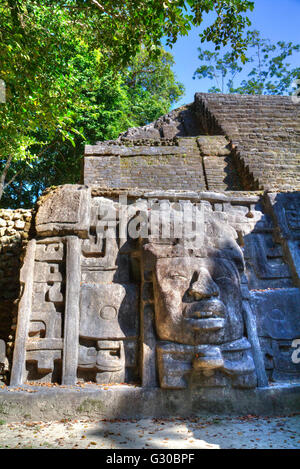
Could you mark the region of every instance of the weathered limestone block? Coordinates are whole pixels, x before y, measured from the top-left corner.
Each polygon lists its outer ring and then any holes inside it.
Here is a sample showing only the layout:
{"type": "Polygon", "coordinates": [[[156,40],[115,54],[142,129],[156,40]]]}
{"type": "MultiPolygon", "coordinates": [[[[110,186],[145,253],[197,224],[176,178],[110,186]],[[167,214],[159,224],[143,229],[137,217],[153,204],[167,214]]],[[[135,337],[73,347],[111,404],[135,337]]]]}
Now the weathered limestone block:
{"type": "Polygon", "coordinates": [[[64,249],[63,243],[57,242],[51,242],[53,243],[43,244],[38,244],[36,247],[36,255],[35,257],[36,261],[63,261],[64,249]]]}
{"type": "Polygon", "coordinates": [[[270,213],[273,219],[276,231],[275,234],[277,242],[281,243],[286,259],[289,264],[295,283],[300,288],[300,251],[299,247],[300,237],[300,192],[284,193],[268,193],[266,196],[266,206],[270,213]]]}
{"type": "Polygon", "coordinates": [[[0,383],[3,382],[4,382],[5,376],[6,372],[7,373],[9,365],[6,353],[6,344],[4,340],[0,340],[0,383]]]}
{"type": "Polygon", "coordinates": [[[87,208],[89,208],[90,193],[90,189],[85,186],[65,185],[57,188],[43,196],[39,202],[39,208],[36,217],[36,229],[38,234],[42,236],[50,236],[68,234],[76,234],[81,237],[86,237],[89,228],[90,212],[87,208]]]}
{"type": "Polygon", "coordinates": [[[17,219],[14,224],[13,227],[19,230],[23,230],[25,227],[25,221],[18,219],[17,219]]]}
{"type": "Polygon", "coordinates": [[[137,290],[135,286],[114,283],[105,285],[92,285],[86,284],[81,287],[80,310],[80,321],[79,332],[81,337],[89,339],[118,339],[128,337],[135,337],[138,332],[138,319],[137,314],[138,308],[137,299],[137,290]]]}
{"type": "Polygon", "coordinates": [[[34,269],[34,281],[38,283],[57,282],[61,282],[62,280],[62,275],[59,269],[59,264],[56,264],[44,262],[35,262],[34,269]]]}
{"type": "Polygon", "coordinates": [[[265,362],[265,366],[269,376],[272,381],[287,381],[300,378],[300,364],[293,362],[292,357],[294,349],[292,345],[293,340],[300,338],[300,327],[299,322],[300,306],[300,291],[296,288],[288,288],[284,289],[261,291],[251,291],[251,301],[254,307],[256,314],[257,327],[265,362]]]}

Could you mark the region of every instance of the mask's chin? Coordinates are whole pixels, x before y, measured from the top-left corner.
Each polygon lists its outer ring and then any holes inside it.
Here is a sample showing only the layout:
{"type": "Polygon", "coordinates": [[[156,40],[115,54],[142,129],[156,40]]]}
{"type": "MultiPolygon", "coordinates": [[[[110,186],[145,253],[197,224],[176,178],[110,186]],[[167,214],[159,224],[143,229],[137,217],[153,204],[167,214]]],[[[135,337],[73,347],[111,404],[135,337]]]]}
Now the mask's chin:
{"type": "Polygon", "coordinates": [[[198,332],[216,331],[224,328],[225,326],[225,319],[221,318],[209,318],[205,319],[187,319],[188,324],[191,329],[198,332]]]}

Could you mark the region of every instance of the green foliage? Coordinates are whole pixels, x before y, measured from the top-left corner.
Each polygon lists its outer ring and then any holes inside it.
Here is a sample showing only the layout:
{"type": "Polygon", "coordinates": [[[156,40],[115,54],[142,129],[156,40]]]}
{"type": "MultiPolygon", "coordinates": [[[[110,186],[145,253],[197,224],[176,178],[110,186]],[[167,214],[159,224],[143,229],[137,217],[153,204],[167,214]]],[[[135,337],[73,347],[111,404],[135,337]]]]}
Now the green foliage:
{"type": "MultiPolygon", "coordinates": [[[[69,183],[78,183],[80,178],[80,170],[84,148],[84,144],[113,139],[130,127],[141,126],[154,120],[163,114],[168,112],[171,106],[182,96],[184,89],[182,84],[177,82],[171,68],[173,61],[172,55],[162,49],[159,57],[150,59],[146,51],[142,49],[133,62],[131,66],[119,72],[109,71],[103,76],[96,75],[93,56],[86,54],[77,57],[76,74],[81,83],[85,84],[80,94],[80,98],[74,103],[70,103],[68,111],[73,117],[72,129],[75,134],[73,140],[64,138],[58,130],[49,144],[35,144],[30,147],[31,153],[35,155],[32,165],[20,158],[8,171],[8,179],[15,177],[2,196],[2,206],[17,207],[30,207],[43,190],[48,186],[69,183]]],[[[33,135],[36,142],[45,142],[48,136],[45,132],[39,131],[33,135]]]]}
{"type": "Polygon", "coordinates": [[[5,104],[0,104],[0,200],[5,188],[6,196],[5,204],[9,204],[9,198],[14,197],[15,203],[29,204],[25,195],[33,190],[32,178],[26,179],[26,174],[32,174],[37,170],[52,174],[51,169],[40,160],[54,157],[53,167],[57,166],[63,152],[68,163],[64,181],[73,182],[73,168],[78,167],[78,155],[82,148],[82,142],[114,137],[128,125],[139,125],[153,119],[160,113],[167,111],[174,98],[180,96],[180,86],[174,83],[170,70],[163,62],[172,60],[161,54],[161,40],[164,36],[168,45],[172,45],[179,35],[187,34],[192,24],[201,25],[203,14],[215,11],[215,22],[203,32],[202,37],[214,42],[217,46],[229,44],[237,55],[242,54],[243,48],[242,31],[249,20],[243,15],[253,7],[253,2],[245,0],[138,0],[21,0],[0,0],[0,79],[5,81],[7,94],[5,104]],[[138,70],[137,53],[141,62],[159,61],[162,83],[154,79],[154,72],[140,74],[134,86],[130,82],[130,71],[138,70]],[[72,153],[75,161],[69,160],[72,153]],[[145,49],[140,51],[142,43],[145,49]]]}
{"type": "Polygon", "coordinates": [[[174,104],[184,92],[184,86],[176,81],[171,68],[174,63],[173,56],[160,48],[160,55],[152,59],[143,47],[140,52],[132,61],[130,66],[123,72],[123,77],[128,95],[128,116],[134,126],[140,126],[150,122],[169,111],[172,104],[174,104]]]}
{"type": "Polygon", "coordinates": [[[246,94],[274,94],[279,95],[288,94],[292,94],[291,85],[295,80],[300,78],[300,67],[292,68],[287,59],[294,53],[299,53],[300,49],[300,45],[282,41],[272,44],[269,40],[263,39],[258,31],[248,31],[246,39],[247,47],[244,66],[241,59],[237,60],[231,52],[221,54],[217,51],[213,52],[199,48],[199,59],[202,63],[195,72],[194,78],[208,78],[215,81],[216,85],[208,90],[211,92],[224,92],[246,94]],[[240,77],[247,70],[247,79],[241,79],[240,77]],[[236,86],[234,82],[240,78],[240,83],[236,86]]]}
{"type": "Polygon", "coordinates": [[[241,2],[238,0],[222,1],[205,0],[197,4],[198,12],[200,9],[199,18],[202,18],[201,10],[207,12],[214,10],[216,14],[216,18],[215,22],[204,30],[202,34],[200,34],[201,42],[211,41],[215,45],[215,49],[218,50],[223,46],[230,45],[232,57],[236,59],[240,58],[243,64],[246,59],[244,54],[247,44],[247,42],[243,35],[244,29],[251,25],[249,18],[242,15],[245,11],[254,9],[254,1],[245,1],[241,2]]]}

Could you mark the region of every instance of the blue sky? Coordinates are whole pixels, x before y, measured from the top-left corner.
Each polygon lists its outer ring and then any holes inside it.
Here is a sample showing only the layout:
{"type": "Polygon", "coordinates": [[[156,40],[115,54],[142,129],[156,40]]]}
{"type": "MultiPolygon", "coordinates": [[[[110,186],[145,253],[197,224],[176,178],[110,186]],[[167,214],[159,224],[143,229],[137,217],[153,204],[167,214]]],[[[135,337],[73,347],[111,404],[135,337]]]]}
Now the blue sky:
{"type": "MultiPolygon", "coordinates": [[[[256,29],[260,31],[263,38],[269,39],[273,42],[282,41],[291,41],[296,44],[300,43],[300,0],[255,0],[255,10],[248,15],[252,23],[250,29],[256,29]]],[[[197,49],[200,45],[199,33],[204,27],[193,28],[187,36],[180,38],[170,51],[172,52],[175,62],[173,69],[178,79],[185,85],[186,91],[185,95],[174,107],[193,102],[195,92],[206,92],[214,83],[207,79],[197,79],[193,80],[193,75],[199,64],[197,49]]],[[[295,67],[299,67],[300,63],[300,54],[296,54],[288,61],[295,67]]],[[[202,44],[208,49],[213,50],[213,46],[202,44]]]]}

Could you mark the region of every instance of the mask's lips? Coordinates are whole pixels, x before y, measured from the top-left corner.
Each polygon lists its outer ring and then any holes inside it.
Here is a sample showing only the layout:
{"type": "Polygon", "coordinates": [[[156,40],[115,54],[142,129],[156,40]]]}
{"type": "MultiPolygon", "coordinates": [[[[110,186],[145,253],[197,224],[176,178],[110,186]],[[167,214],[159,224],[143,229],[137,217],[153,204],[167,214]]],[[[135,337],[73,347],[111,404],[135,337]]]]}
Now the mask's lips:
{"type": "Polygon", "coordinates": [[[202,319],[214,317],[220,318],[224,318],[226,314],[226,308],[223,302],[218,299],[204,299],[191,303],[186,304],[183,315],[187,318],[198,319],[202,319]]]}
{"type": "Polygon", "coordinates": [[[225,320],[226,308],[223,302],[217,299],[204,299],[199,301],[188,304],[185,306],[183,316],[184,314],[185,319],[189,324],[192,329],[197,330],[217,330],[223,328],[225,325],[225,320]]]}

